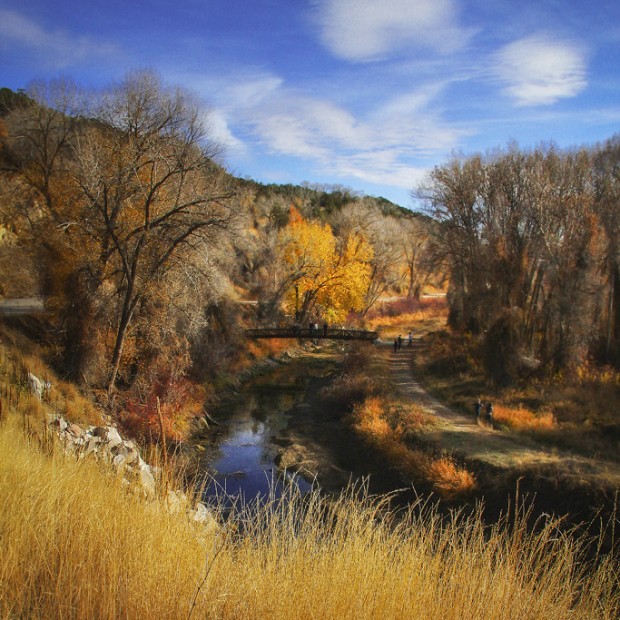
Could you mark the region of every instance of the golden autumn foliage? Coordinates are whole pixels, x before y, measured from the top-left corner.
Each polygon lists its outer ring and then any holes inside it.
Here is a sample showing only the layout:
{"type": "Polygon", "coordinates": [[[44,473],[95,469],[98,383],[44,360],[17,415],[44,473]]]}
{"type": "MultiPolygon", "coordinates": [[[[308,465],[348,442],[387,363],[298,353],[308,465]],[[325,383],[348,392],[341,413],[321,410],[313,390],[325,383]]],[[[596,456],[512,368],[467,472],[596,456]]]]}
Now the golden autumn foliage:
{"type": "Polygon", "coordinates": [[[370,282],[370,261],[373,255],[373,248],[362,234],[352,233],[339,244],[329,224],[304,220],[298,210],[291,207],[289,224],[280,234],[281,258],[287,269],[289,284],[285,296],[285,308],[287,313],[303,320],[314,314],[319,314],[330,323],[344,321],[351,310],[360,310],[363,306],[364,298],[370,282]]]}

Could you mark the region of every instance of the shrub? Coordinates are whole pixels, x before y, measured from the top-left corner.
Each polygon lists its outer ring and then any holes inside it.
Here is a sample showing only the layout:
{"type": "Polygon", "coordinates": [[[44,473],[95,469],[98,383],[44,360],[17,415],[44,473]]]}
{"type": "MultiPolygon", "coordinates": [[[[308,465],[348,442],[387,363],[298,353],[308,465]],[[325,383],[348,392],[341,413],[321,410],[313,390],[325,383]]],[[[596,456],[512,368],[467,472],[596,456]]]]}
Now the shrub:
{"type": "Polygon", "coordinates": [[[162,430],[167,440],[179,441],[185,439],[190,429],[190,422],[200,414],[205,396],[204,389],[183,377],[173,377],[169,373],[163,372],[157,376],[145,395],[141,396],[134,391],[125,396],[120,420],[123,426],[132,436],[145,443],[159,443],[162,439],[162,430]]]}
{"type": "Polygon", "coordinates": [[[350,375],[343,375],[335,379],[328,387],[323,389],[321,393],[323,398],[333,406],[341,408],[346,411],[351,411],[358,404],[364,401],[364,399],[370,395],[378,393],[379,389],[375,381],[371,378],[367,376],[359,374],[352,374],[350,375]]]}
{"type": "MultiPolygon", "coordinates": [[[[452,458],[445,456],[436,458],[420,449],[409,449],[403,440],[411,429],[409,416],[401,416],[396,406],[391,406],[383,398],[371,397],[355,406],[352,417],[354,428],[381,451],[394,468],[413,478],[422,479],[430,484],[441,497],[450,498],[470,492],[476,487],[475,477],[466,469],[456,464],[452,458]]],[[[423,414],[414,412],[413,424],[426,424],[423,414]]]]}
{"type": "Polygon", "coordinates": [[[505,425],[515,430],[553,430],[557,425],[554,415],[550,413],[544,413],[537,415],[527,409],[521,408],[513,408],[501,405],[494,405],[494,417],[497,422],[505,425]]]}

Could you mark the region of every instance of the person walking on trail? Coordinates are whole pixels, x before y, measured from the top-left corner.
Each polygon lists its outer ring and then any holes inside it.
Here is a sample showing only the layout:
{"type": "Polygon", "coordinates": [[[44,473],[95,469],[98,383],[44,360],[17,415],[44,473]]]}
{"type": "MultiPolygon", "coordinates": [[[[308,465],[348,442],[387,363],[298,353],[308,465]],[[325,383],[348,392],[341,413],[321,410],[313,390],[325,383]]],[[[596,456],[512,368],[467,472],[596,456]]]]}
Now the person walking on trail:
{"type": "Polygon", "coordinates": [[[486,420],[488,424],[492,427],[493,425],[493,407],[492,402],[489,401],[486,407],[486,420]]]}
{"type": "Polygon", "coordinates": [[[396,353],[398,349],[398,338],[395,338],[393,346],[395,354],[396,353]]]}
{"type": "Polygon", "coordinates": [[[482,410],[482,403],[480,398],[478,398],[476,402],[474,404],[474,409],[476,416],[476,420],[479,421],[480,419],[481,414],[482,410]]]}
{"type": "Polygon", "coordinates": [[[412,342],[413,338],[411,330],[408,335],[408,346],[411,347],[412,347],[412,342]]]}
{"type": "Polygon", "coordinates": [[[398,338],[397,339],[397,346],[398,350],[400,350],[402,346],[402,335],[399,334],[398,338]]]}
{"type": "Polygon", "coordinates": [[[324,322],[323,329],[323,333],[324,337],[326,337],[328,332],[328,323],[326,322],[324,322]]]}

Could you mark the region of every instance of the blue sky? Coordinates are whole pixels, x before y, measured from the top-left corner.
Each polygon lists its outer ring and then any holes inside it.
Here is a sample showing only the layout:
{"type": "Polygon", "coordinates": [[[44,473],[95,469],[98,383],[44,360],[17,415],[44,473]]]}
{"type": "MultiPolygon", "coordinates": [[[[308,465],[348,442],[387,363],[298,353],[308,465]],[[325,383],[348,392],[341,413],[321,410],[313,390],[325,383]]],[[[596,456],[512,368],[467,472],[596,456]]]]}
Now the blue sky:
{"type": "Polygon", "coordinates": [[[165,82],[191,89],[205,101],[212,134],[225,145],[225,162],[231,173],[265,182],[338,184],[412,208],[410,193],[429,168],[445,162],[453,151],[467,154],[491,150],[515,139],[524,148],[551,141],[562,147],[591,145],[610,137],[620,130],[620,2],[614,0],[201,0],[0,0],[0,87],[25,88],[30,80],[69,77],[84,87],[99,87],[120,79],[129,71],[148,68],[158,72],[165,82]]]}

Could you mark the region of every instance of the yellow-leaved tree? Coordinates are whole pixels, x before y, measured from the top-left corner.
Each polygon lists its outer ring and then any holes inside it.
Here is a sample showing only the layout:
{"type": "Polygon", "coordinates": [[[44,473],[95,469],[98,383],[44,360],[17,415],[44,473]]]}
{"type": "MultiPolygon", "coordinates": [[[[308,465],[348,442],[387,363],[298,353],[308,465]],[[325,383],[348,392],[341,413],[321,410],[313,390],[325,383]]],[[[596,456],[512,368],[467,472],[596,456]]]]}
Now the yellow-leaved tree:
{"type": "Polygon", "coordinates": [[[370,262],[373,256],[373,249],[363,234],[352,233],[345,239],[336,239],[330,225],[304,219],[297,209],[291,207],[289,224],[280,233],[280,259],[286,271],[286,292],[284,296],[285,311],[302,323],[309,319],[321,319],[332,323],[344,321],[349,312],[363,309],[365,296],[370,282],[371,269],[370,262]]]}

